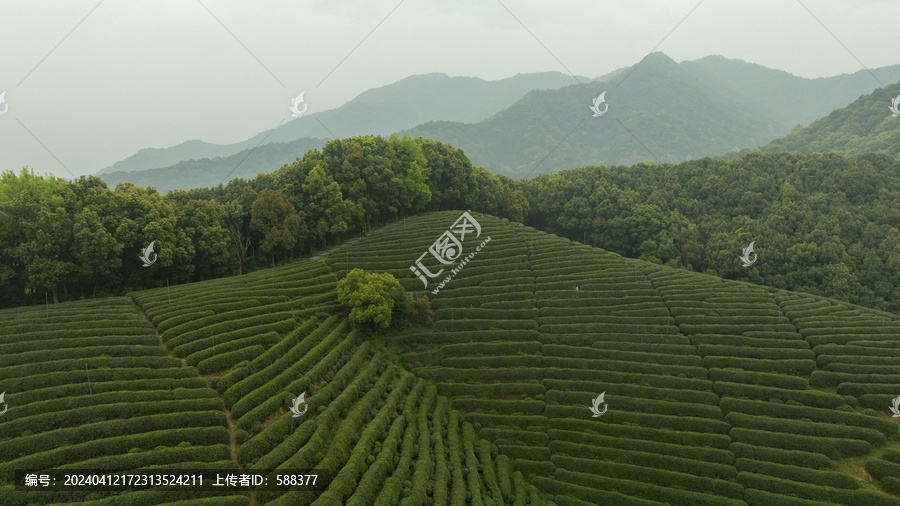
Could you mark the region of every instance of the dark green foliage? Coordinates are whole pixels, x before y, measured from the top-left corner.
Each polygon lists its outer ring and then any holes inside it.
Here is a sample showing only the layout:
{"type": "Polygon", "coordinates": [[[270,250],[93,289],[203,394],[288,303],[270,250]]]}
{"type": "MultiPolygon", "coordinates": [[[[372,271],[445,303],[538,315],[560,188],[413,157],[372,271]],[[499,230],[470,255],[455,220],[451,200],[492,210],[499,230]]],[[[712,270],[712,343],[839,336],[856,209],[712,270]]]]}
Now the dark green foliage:
{"type": "Polygon", "coordinates": [[[709,368],[736,368],[750,371],[771,372],[786,374],[806,376],[813,372],[816,367],[816,363],[812,360],[765,360],[754,358],[746,358],[715,356],[706,356],[703,360],[703,365],[709,368]]]}
{"type": "Polygon", "coordinates": [[[680,374],[693,378],[701,378],[707,376],[707,369],[700,367],[669,365],[658,365],[653,363],[635,362],[621,362],[610,360],[568,358],[545,356],[543,360],[543,366],[567,369],[606,369],[624,372],[634,372],[642,374],[667,374],[676,375],[680,374]]]}
{"type": "Polygon", "coordinates": [[[238,380],[230,380],[229,374],[225,376],[225,384],[232,383],[226,389],[223,395],[228,405],[232,405],[251,392],[277,377],[291,366],[308,355],[312,357],[309,363],[324,356],[329,350],[340,342],[349,326],[346,322],[336,327],[338,318],[332,317],[311,331],[308,325],[301,326],[306,332],[302,333],[297,330],[285,338],[280,344],[275,346],[266,354],[268,363],[264,368],[262,364],[252,374],[238,380]]]}
{"type": "Polygon", "coordinates": [[[798,497],[803,499],[831,503],[847,504],[853,506],[867,506],[896,505],[899,500],[880,493],[865,489],[850,490],[807,484],[776,477],[746,472],[741,472],[738,476],[739,480],[745,487],[759,489],[780,495],[798,497]]]}
{"type": "Polygon", "coordinates": [[[638,452],[653,453],[728,465],[733,465],[735,460],[734,454],[730,450],[683,444],[675,444],[655,441],[634,437],[627,438],[602,435],[592,432],[551,429],[547,433],[555,440],[600,447],[616,448],[622,450],[630,450],[638,452]]]}
{"type": "Polygon", "coordinates": [[[747,429],[735,427],[730,433],[733,439],[738,442],[759,446],[768,446],[782,449],[821,453],[834,460],[862,455],[872,450],[872,446],[868,442],[854,439],[821,437],[780,433],[773,433],[761,430],[747,429]]]}
{"type": "MultiPolygon", "coordinates": [[[[277,405],[281,404],[281,399],[275,396],[281,391],[295,389],[298,393],[308,389],[312,382],[318,380],[331,365],[338,361],[341,356],[348,352],[358,339],[358,335],[352,332],[337,344],[333,342],[322,342],[303,357],[302,361],[297,362],[260,387],[240,398],[232,408],[232,417],[240,417],[237,423],[246,429],[251,426],[250,420],[260,420],[276,409],[277,405]],[[298,379],[298,371],[307,371],[304,376],[298,379]],[[245,415],[256,413],[253,417],[243,421],[245,415]]],[[[341,339],[339,333],[335,340],[341,339]]]]}
{"type": "Polygon", "coordinates": [[[792,466],[807,467],[813,469],[826,469],[830,467],[831,463],[830,459],[822,453],[779,449],[768,446],[756,446],[749,444],[735,442],[730,445],[731,449],[737,457],[750,459],[767,461],[792,466]]]}
{"type": "MultiPolygon", "coordinates": [[[[558,480],[596,489],[611,491],[657,501],[664,501],[674,505],[722,505],[737,506],[744,503],[740,500],[732,499],[720,496],[682,490],[624,479],[611,478],[603,476],[572,471],[558,468],[553,476],[558,480]]],[[[540,479],[538,483],[545,483],[540,479]]]]}
{"type": "MultiPolygon", "coordinates": [[[[795,401],[805,405],[823,408],[833,409],[845,404],[844,399],[839,395],[830,394],[815,390],[792,390],[767,386],[720,381],[716,381],[714,385],[715,392],[722,396],[735,397],[745,397],[758,400],[767,400],[777,398],[786,401],[795,401]]],[[[838,389],[839,394],[844,394],[838,389]]]]}
{"type": "Polygon", "coordinates": [[[547,391],[542,385],[527,383],[492,383],[478,384],[456,383],[439,383],[437,386],[439,395],[459,396],[472,395],[476,397],[496,397],[513,395],[530,397],[543,394],[547,391]]]}
{"type": "Polygon", "coordinates": [[[200,319],[205,317],[215,315],[214,311],[210,310],[202,310],[204,311],[188,312],[179,312],[178,316],[162,319],[160,323],[157,326],[157,330],[162,333],[169,329],[185,323],[200,319]]]}
{"type": "Polygon", "coordinates": [[[805,379],[770,373],[722,369],[710,369],[709,374],[710,378],[714,381],[724,381],[742,384],[754,384],[773,387],[788,389],[804,390],[809,388],[809,384],[805,379]]]}
{"type": "MultiPolygon", "coordinates": [[[[688,458],[637,451],[604,447],[602,453],[604,460],[637,466],[665,469],[671,471],[724,480],[732,479],[736,473],[733,465],[728,465],[688,458]]],[[[572,457],[587,459],[597,458],[598,453],[595,447],[563,441],[551,441],[548,446],[554,453],[553,463],[560,467],[571,467],[562,465],[555,459],[555,455],[565,455],[572,457]]]]}
{"type": "MultiPolygon", "coordinates": [[[[314,330],[319,322],[318,318],[312,318],[297,326],[277,344],[273,346],[265,353],[253,359],[248,367],[232,371],[220,378],[216,386],[220,393],[227,391],[230,387],[246,378],[262,371],[283,357],[309,334],[314,330]]],[[[337,318],[332,316],[330,320],[326,319],[325,322],[335,322],[337,318]]],[[[322,328],[323,333],[328,327],[323,322],[322,328]]],[[[306,345],[311,348],[314,344],[311,342],[306,345]]]]}
{"type": "MultiPolygon", "coordinates": [[[[130,448],[150,448],[162,445],[175,446],[183,442],[188,442],[197,446],[217,444],[227,444],[229,437],[229,429],[222,427],[185,428],[176,430],[165,429],[137,434],[96,440],[73,444],[20,458],[15,461],[15,466],[26,466],[35,468],[44,467],[56,467],[68,463],[116,453],[125,454],[130,448]]],[[[0,463],[0,474],[10,472],[14,468],[8,463],[0,463]]]]}
{"type": "Polygon", "coordinates": [[[221,353],[203,360],[197,363],[197,369],[202,374],[208,374],[229,368],[245,360],[252,360],[263,354],[265,350],[264,346],[258,345],[247,346],[233,351],[221,353]]]}
{"type": "Polygon", "coordinates": [[[880,480],[887,476],[900,479],[900,464],[888,461],[881,458],[867,460],[865,467],[866,471],[873,477],[880,480]]]}
{"type": "Polygon", "coordinates": [[[546,406],[543,401],[531,400],[510,400],[457,398],[452,401],[452,407],[466,412],[471,411],[477,411],[482,412],[490,410],[498,412],[502,414],[514,414],[518,413],[531,415],[543,413],[546,406]]]}
{"type": "Polygon", "coordinates": [[[860,439],[868,442],[874,446],[884,445],[887,441],[884,434],[873,429],[851,426],[793,420],[750,415],[736,412],[732,412],[725,416],[725,421],[736,427],[741,427],[773,432],[780,432],[792,434],[839,438],[860,439]]]}
{"type": "MultiPolygon", "coordinates": [[[[242,350],[254,346],[260,346],[264,349],[270,347],[279,341],[280,337],[276,331],[261,333],[261,328],[255,326],[256,333],[249,333],[250,337],[239,338],[198,351],[189,355],[186,362],[190,365],[197,365],[202,361],[220,356],[225,353],[242,350]]],[[[259,355],[244,355],[242,359],[249,360],[259,355]]]]}
{"type": "Polygon", "coordinates": [[[550,461],[539,461],[522,458],[518,458],[514,460],[514,468],[518,471],[522,472],[525,475],[540,475],[547,476],[552,475],[555,467],[550,461]]]}
{"type": "Polygon", "coordinates": [[[708,493],[739,499],[743,498],[743,487],[731,481],[700,476],[696,476],[692,473],[683,469],[664,469],[618,462],[585,458],[576,458],[563,455],[554,455],[552,460],[558,468],[571,470],[603,476],[608,478],[625,479],[655,484],[664,487],[670,487],[708,493]]]}
{"type": "Polygon", "coordinates": [[[815,422],[843,425],[853,425],[877,430],[887,436],[891,436],[897,434],[897,425],[889,421],[853,412],[845,412],[837,410],[824,409],[802,406],[783,405],[775,403],[743,400],[728,398],[723,398],[721,404],[722,409],[727,413],[733,411],[756,415],[790,419],[809,419],[815,422]]]}
{"type": "Polygon", "coordinates": [[[859,488],[859,483],[851,475],[830,471],[821,471],[800,466],[779,464],[770,462],[742,458],[737,460],[736,465],[738,471],[767,475],[788,480],[822,486],[854,490],[859,488]]]}
{"type": "Polygon", "coordinates": [[[211,325],[180,335],[165,344],[173,350],[178,349],[180,353],[189,354],[206,347],[207,343],[211,342],[213,337],[222,336],[226,339],[235,331],[237,336],[246,336],[249,328],[272,325],[265,330],[274,330],[281,333],[287,332],[293,328],[293,315],[289,312],[274,312],[259,315],[233,319],[211,325]]]}

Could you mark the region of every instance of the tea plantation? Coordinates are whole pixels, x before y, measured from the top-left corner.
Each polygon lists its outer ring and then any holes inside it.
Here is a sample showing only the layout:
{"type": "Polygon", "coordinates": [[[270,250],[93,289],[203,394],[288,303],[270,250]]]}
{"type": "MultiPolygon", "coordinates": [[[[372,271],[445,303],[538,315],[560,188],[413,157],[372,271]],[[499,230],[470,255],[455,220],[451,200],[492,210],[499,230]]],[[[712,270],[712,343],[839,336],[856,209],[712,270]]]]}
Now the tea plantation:
{"type": "Polygon", "coordinates": [[[467,254],[489,236],[490,240],[435,294],[440,277],[426,288],[408,268],[461,214],[444,210],[395,223],[318,260],[307,260],[231,278],[136,292],[124,297],[0,311],[0,386],[9,410],[0,417],[0,504],[420,505],[560,504],[795,505],[811,504],[900,505],[900,442],[897,421],[888,409],[900,392],[900,317],[815,296],[772,289],[632,260],[476,212],[482,234],[462,244],[467,254]],[[12,471],[23,468],[113,469],[210,468],[232,471],[322,469],[331,472],[325,492],[258,490],[251,494],[147,490],[127,492],[24,492],[12,487],[12,471]],[[340,278],[353,268],[392,273],[406,289],[429,295],[434,309],[434,327],[375,337],[350,326],[334,291],[340,278]],[[292,417],[291,400],[305,391],[306,413],[292,417]],[[607,412],[592,417],[591,400],[604,392],[607,412]]]}

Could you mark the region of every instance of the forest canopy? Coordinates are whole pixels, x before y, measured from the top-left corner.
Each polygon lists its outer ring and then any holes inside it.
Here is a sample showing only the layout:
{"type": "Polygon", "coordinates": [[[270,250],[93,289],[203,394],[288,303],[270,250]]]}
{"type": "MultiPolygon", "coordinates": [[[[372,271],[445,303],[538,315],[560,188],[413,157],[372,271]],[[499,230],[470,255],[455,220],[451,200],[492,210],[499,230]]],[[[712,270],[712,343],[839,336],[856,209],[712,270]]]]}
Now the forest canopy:
{"type": "Polygon", "coordinates": [[[872,154],[853,157],[830,154],[749,153],[734,160],[701,159],[674,164],[641,163],[633,166],[583,167],[518,182],[473,165],[460,149],[426,138],[362,136],[333,141],[280,168],[249,180],[235,179],[214,188],[170,191],[165,197],[153,189],[122,182],[111,191],[101,179],[86,175],[71,183],[25,169],[0,175],[0,305],[9,306],[75,299],[234,275],[308,254],[406,216],[438,210],[469,209],[515,221],[627,256],[733,279],[828,296],[874,308],[900,312],[900,162],[891,156],[872,154]],[[746,269],[737,257],[753,241],[759,261],[746,269]],[[154,241],[158,260],[145,269],[139,256],[154,241]]]}

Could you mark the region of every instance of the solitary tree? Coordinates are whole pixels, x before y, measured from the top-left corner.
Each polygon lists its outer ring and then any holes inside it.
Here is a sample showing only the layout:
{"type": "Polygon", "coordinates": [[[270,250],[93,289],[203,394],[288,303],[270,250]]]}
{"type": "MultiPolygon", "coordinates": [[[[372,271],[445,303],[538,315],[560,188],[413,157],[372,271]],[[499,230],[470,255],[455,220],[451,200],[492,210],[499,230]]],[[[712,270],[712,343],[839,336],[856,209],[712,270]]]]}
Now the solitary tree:
{"type": "Polygon", "coordinates": [[[391,323],[391,316],[395,300],[391,297],[391,293],[400,289],[399,281],[392,275],[388,273],[367,273],[361,269],[354,269],[338,282],[337,286],[338,300],[351,309],[349,317],[351,322],[361,325],[371,321],[382,328],[387,328],[391,323]]]}

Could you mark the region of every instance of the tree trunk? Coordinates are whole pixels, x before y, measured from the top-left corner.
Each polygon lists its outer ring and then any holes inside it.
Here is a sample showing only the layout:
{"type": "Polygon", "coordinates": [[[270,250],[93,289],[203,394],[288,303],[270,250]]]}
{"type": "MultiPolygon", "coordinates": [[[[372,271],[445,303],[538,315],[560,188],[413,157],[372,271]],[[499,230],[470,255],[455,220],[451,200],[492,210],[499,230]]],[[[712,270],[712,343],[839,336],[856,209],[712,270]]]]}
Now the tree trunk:
{"type": "Polygon", "coordinates": [[[54,287],[52,290],[53,298],[55,304],[59,304],[58,289],[54,287]]]}

